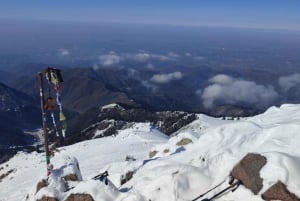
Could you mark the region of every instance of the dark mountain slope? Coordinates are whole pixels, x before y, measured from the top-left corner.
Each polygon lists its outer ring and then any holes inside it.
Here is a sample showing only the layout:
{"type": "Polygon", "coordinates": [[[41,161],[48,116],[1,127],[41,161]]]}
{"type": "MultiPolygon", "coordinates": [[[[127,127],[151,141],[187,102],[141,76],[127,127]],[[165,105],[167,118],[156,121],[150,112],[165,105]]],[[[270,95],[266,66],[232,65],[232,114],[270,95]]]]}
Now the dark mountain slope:
{"type": "MultiPolygon", "coordinates": [[[[133,101],[130,100],[127,95],[116,88],[107,85],[97,78],[93,70],[89,69],[75,68],[77,69],[67,69],[62,71],[63,79],[61,96],[63,101],[63,106],[68,109],[72,111],[83,112],[93,107],[101,105],[105,105],[114,102],[121,102],[131,104],[133,101]]],[[[37,84],[37,80],[36,76],[23,76],[15,82],[10,84],[17,89],[26,93],[38,100],[39,96],[38,94],[39,90],[37,84]]],[[[45,87],[47,92],[47,83],[45,80],[45,87]]],[[[53,92],[52,94],[54,97],[55,95],[53,92]]],[[[53,86],[50,87],[52,90],[53,86]]]]}
{"type": "Polygon", "coordinates": [[[0,136],[1,140],[0,141],[0,145],[25,145],[32,142],[32,137],[24,134],[22,130],[30,129],[34,129],[40,126],[40,110],[35,104],[34,100],[29,96],[23,93],[11,88],[4,84],[0,83],[0,136]]]}
{"type": "Polygon", "coordinates": [[[15,79],[15,76],[11,73],[9,73],[5,71],[0,70],[0,82],[2,83],[6,83],[10,82],[10,81],[15,79]]]}
{"type": "Polygon", "coordinates": [[[110,87],[106,85],[100,80],[94,79],[94,71],[90,69],[71,69],[73,70],[68,70],[64,72],[64,81],[62,89],[62,95],[64,100],[63,104],[68,108],[79,112],[83,112],[87,110],[92,107],[104,105],[108,104],[112,102],[121,102],[129,104],[133,103],[126,94],[115,88],[110,87]]]}

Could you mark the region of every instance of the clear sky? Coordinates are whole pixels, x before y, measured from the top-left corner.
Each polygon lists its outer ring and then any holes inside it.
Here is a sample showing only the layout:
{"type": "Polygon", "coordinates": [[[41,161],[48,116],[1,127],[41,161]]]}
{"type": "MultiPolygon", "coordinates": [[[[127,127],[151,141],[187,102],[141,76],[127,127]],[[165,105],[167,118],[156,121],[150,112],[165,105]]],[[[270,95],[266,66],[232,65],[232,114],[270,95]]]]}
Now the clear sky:
{"type": "Polygon", "coordinates": [[[300,0],[0,0],[0,19],[24,19],[82,21],[105,21],[128,22],[159,24],[174,24],[193,25],[216,26],[243,27],[266,28],[300,29],[300,0]]]}

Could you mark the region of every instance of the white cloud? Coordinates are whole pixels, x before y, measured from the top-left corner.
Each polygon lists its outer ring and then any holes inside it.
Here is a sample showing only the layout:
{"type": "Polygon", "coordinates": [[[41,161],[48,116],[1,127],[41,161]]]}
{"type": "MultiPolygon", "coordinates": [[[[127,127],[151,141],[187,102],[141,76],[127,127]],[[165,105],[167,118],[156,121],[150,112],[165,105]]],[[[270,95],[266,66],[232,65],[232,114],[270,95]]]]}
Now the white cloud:
{"type": "Polygon", "coordinates": [[[117,55],[115,52],[111,51],[111,52],[108,53],[110,54],[107,54],[99,56],[100,61],[102,65],[106,67],[115,65],[120,63],[122,59],[121,56],[117,55]]]}
{"type": "Polygon", "coordinates": [[[153,64],[149,63],[144,67],[146,68],[150,70],[156,69],[155,68],[155,66],[153,64]]]}
{"type": "Polygon", "coordinates": [[[132,68],[128,68],[130,69],[127,69],[128,73],[128,77],[139,78],[139,74],[138,71],[132,68]]]}
{"type": "Polygon", "coordinates": [[[164,55],[157,54],[153,54],[152,57],[154,59],[162,61],[166,61],[171,60],[168,56],[164,55]]]}
{"type": "Polygon", "coordinates": [[[234,80],[233,78],[227,75],[223,74],[218,74],[220,75],[217,75],[213,77],[208,81],[212,83],[224,84],[228,84],[233,82],[234,80]]]}
{"type": "Polygon", "coordinates": [[[143,80],[144,81],[141,81],[142,86],[143,86],[148,89],[151,90],[152,93],[156,93],[158,91],[158,87],[156,85],[152,84],[147,81],[143,80]]]}
{"type": "Polygon", "coordinates": [[[132,55],[132,59],[139,62],[144,62],[149,60],[149,58],[150,60],[152,56],[148,53],[139,53],[132,55]]]}
{"type": "Polygon", "coordinates": [[[300,74],[296,73],[297,74],[292,74],[287,76],[283,76],[278,79],[278,83],[281,88],[283,92],[287,92],[290,89],[295,86],[300,85],[300,74]]]}
{"type": "Polygon", "coordinates": [[[182,79],[183,75],[181,72],[176,71],[176,72],[165,74],[157,74],[153,75],[151,79],[150,80],[155,83],[167,83],[175,80],[179,80],[182,79]]]}
{"type": "Polygon", "coordinates": [[[203,105],[208,108],[213,106],[216,102],[221,103],[230,104],[241,103],[254,105],[258,107],[265,107],[274,102],[278,98],[278,94],[272,86],[268,86],[260,85],[252,81],[248,81],[246,80],[233,78],[227,75],[220,74],[213,77],[208,81],[212,83],[205,88],[201,94],[201,97],[203,101],[203,105]]]}
{"type": "Polygon", "coordinates": [[[146,62],[150,60],[157,60],[162,61],[175,60],[179,58],[179,55],[175,53],[171,52],[170,52],[166,54],[154,54],[143,52],[139,52],[141,53],[132,53],[124,54],[123,57],[127,59],[133,60],[139,62],[146,62]]]}
{"type": "Polygon", "coordinates": [[[173,52],[170,52],[166,55],[171,59],[176,59],[180,56],[179,55],[173,52]]]}
{"type": "Polygon", "coordinates": [[[204,60],[206,58],[202,56],[195,56],[194,59],[197,60],[204,60]]]}
{"type": "MultiPolygon", "coordinates": [[[[150,62],[155,60],[162,61],[172,61],[177,60],[180,56],[177,54],[173,52],[170,52],[164,55],[165,54],[155,54],[143,52],[135,53],[130,53],[118,54],[113,51],[111,51],[107,54],[106,54],[99,56],[100,63],[96,65],[98,66],[102,66],[106,67],[116,65],[126,60],[130,60],[138,62],[150,62]]],[[[146,65],[150,68],[152,68],[154,66],[150,64],[151,65],[146,65]]]]}
{"type": "Polygon", "coordinates": [[[70,55],[70,51],[69,50],[64,48],[60,48],[59,50],[58,48],[58,52],[60,56],[66,56],[70,55]]]}
{"type": "Polygon", "coordinates": [[[127,74],[129,78],[134,79],[136,81],[137,81],[144,87],[148,90],[152,92],[152,93],[156,93],[157,92],[159,88],[154,84],[153,84],[146,80],[141,79],[140,75],[138,71],[132,68],[128,68],[127,70],[128,74],[127,74]]]}
{"type": "Polygon", "coordinates": [[[186,57],[191,57],[193,55],[191,53],[187,52],[185,54],[186,57]]]}

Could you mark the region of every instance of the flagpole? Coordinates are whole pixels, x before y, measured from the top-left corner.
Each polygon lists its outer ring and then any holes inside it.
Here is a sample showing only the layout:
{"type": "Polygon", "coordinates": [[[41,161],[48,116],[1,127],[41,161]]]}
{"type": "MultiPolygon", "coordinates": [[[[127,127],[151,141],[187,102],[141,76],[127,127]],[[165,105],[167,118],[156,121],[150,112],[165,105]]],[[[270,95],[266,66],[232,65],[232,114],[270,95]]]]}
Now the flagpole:
{"type": "Polygon", "coordinates": [[[45,105],[44,101],[44,97],[43,80],[43,74],[44,73],[40,72],[38,74],[38,79],[40,94],[41,111],[42,113],[42,122],[44,134],[44,147],[46,156],[47,172],[47,177],[49,176],[51,172],[50,161],[50,154],[49,147],[48,136],[48,132],[46,122],[46,115],[44,105],[45,105]]]}

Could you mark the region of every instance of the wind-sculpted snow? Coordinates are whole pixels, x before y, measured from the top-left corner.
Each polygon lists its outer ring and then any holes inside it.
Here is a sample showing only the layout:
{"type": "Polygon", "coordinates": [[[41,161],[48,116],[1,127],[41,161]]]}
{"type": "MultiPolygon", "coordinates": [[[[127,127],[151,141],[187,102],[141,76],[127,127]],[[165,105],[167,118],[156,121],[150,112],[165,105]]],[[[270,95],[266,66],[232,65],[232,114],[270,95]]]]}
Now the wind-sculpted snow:
{"type": "MultiPolygon", "coordinates": [[[[262,201],[261,194],[279,180],[287,185],[289,191],[300,197],[300,151],[299,147],[300,141],[300,105],[284,105],[279,108],[272,107],[263,114],[254,117],[244,118],[240,120],[222,120],[198,114],[198,119],[178,131],[173,137],[169,138],[147,123],[136,124],[132,127],[122,131],[116,136],[107,137],[83,142],[58,149],[60,150],[53,159],[54,168],[59,169],[60,165],[57,161],[63,160],[63,156],[67,155],[76,157],[79,163],[83,181],[70,191],[74,193],[88,193],[96,200],[134,201],[189,201],[217,185],[222,184],[202,198],[210,197],[228,186],[228,177],[233,167],[248,153],[259,153],[267,158],[267,164],[262,168],[260,175],[263,180],[263,189],[255,196],[250,190],[241,185],[236,191],[227,193],[217,199],[219,201],[237,200],[262,201]],[[96,175],[107,170],[109,174],[109,178],[116,188],[105,189],[109,187],[90,179],[96,175]],[[133,174],[124,185],[120,185],[120,177],[129,172],[133,174]]],[[[0,183],[0,200],[24,200],[25,196],[29,193],[29,200],[34,200],[35,196],[32,192],[40,178],[44,176],[45,166],[44,155],[35,153],[30,154],[20,153],[7,163],[0,165],[0,175],[11,169],[17,169],[0,183]]]]}
{"type": "Polygon", "coordinates": [[[300,120],[299,109],[300,105],[285,104],[280,107],[274,107],[276,106],[271,107],[264,113],[248,119],[251,121],[256,122],[261,125],[271,126],[285,124],[299,124],[300,120]]]}

